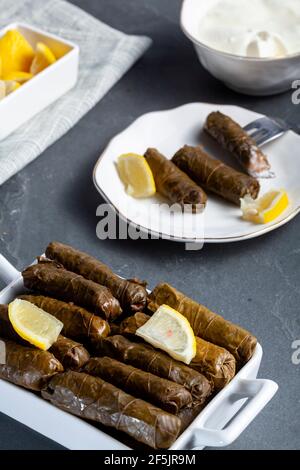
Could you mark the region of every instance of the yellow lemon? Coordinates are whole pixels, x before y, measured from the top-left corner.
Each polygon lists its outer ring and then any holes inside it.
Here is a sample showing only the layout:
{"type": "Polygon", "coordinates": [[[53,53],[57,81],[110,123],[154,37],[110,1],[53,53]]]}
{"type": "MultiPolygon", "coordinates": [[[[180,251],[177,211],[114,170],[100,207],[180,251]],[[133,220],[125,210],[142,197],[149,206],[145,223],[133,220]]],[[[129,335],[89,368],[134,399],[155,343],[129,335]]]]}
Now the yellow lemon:
{"type": "Polygon", "coordinates": [[[248,195],[241,199],[241,207],[243,215],[242,214],[243,219],[259,224],[266,224],[273,221],[277,218],[285,211],[289,204],[289,200],[287,192],[283,189],[279,190],[273,190],[268,192],[258,199],[254,200],[248,195]]]}
{"type": "Polygon", "coordinates": [[[0,54],[2,65],[2,76],[5,76],[11,72],[16,71],[21,71],[28,72],[34,56],[34,52],[31,46],[24,37],[18,30],[8,30],[5,34],[0,40],[0,54]]]}
{"type": "Polygon", "coordinates": [[[63,327],[63,323],[42,309],[27,301],[19,299],[16,299],[8,305],[8,313],[10,321],[14,329],[19,336],[33,345],[43,350],[48,350],[57,339],[63,327]]]}
{"type": "Polygon", "coordinates": [[[2,80],[0,80],[0,102],[6,95],[6,85],[4,81],[2,80]]]}
{"type": "Polygon", "coordinates": [[[152,172],[146,160],[143,156],[133,153],[127,153],[129,154],[124,154],[118,157],[117,166],[120,177],[125,186],[127,194],[137,198],[143,198],[151,196],[156,192],[155,184],[152,172]]]}
{"type": "Polygon", "coordinates": [[[11,80],[9,81],[5,81],[6,92],[6,96],[16,90],[22,85],[16,81],[11,80]]]}
{"type": "Polygon", "coordinates": [[[56,59],[53,53],[48,46],[41,42],[38,42],[36,48],[36,52],[30,68],[30,73],[34,75],[38,74],[40,72],[56,61],[56,59]]]}
{"type": "Polygon", "coordinates": [[[166,352],[173,358],[184,363],[189,364],[196,355],[196,341],[195,336],[190,324],[186,318],[178,312],[167,305],[161,305],[146,323],[136,331],[136,334],[152,345],[166,352]]]}
{"type": "Polygon", "coordinates": [[[19,83],[20,84],[22,84],[31,79],[33,76],[31,73],[19,71],[13,71],[15,72],[11,72],[3,76],[3,79],[9,81],[15,81],[19,83]]]}

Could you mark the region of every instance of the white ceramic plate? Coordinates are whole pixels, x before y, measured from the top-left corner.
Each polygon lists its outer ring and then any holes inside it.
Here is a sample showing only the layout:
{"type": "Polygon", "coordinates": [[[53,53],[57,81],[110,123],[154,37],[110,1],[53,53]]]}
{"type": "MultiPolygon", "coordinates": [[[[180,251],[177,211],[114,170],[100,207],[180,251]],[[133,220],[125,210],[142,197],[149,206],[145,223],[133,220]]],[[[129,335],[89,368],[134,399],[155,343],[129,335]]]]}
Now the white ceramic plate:
{"type": "Polygon", "coordinates": [[[243,126],[263,115],[235,106],[196,103],[191,103],[171,110],[154,112],[142,116],[121,133],[113,138],[100,157],[94,169],[94,184],[107,202],[111,203],[121,218],[126,219],[133,227],[138,227],[144,232],[151,232],[163,238],[186,242],[207,242],[214,243],[238,241],[256,237],[275,229],[291,220],[300,210],[300,188],[298,176],[300,172],[300,159],[295,150],[300,144],[300,136],[290,131],[279,139],[265,146],[265,150],[277,178],[261,181],[261,194],[270,189],[286,188],[290,198],[290,205],[280,218],[266,225],[256,225],[242,220],[239,208],[212,194],[208,194],[208,203],[203,214],[185,214],[184,225],[182,212],[174,213],[173,224],[170,229],[167,207],[159,208],[158,203],[163,201],[158,195],[145,199],[135,199],[127,195],[117,172],[115,164],[118,156],[123,153],[132,152],[143,154],[148,147],[155,147],[168,158],[172,158],[175,152],[185,144],[194,145],[202,144],[211,154],[238,168],[233,158],[225,153],[211,138],[203,133],[202,129],[207,116],[210,112],[218,110],[230,116],[243,126]]]}

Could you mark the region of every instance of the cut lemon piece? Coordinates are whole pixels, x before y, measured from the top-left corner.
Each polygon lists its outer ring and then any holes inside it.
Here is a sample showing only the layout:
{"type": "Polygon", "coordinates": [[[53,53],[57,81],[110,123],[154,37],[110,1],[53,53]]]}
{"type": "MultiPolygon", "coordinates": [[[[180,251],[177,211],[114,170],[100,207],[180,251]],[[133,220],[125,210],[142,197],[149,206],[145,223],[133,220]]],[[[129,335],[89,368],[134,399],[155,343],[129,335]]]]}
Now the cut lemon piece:
{"type": "Polygon", "coordinates": [[[6,91],[6,95],[10,94],[11,93],[17,89],[22,85],[16,81],[12,81],[13,80],[9,81],[5,81],[4,84],[5,82],[6,91]]]}
{"type": "Polygon", "coordinates": [[[19,299],[16,299],[8,305],[8,313],[11,324],[19,336],[33,345],[43,350],[48,350],[57,339],[63,327],[63,323],[45,311],[27,301],[19,299]]]}
{"type": "Polygon", "coordinates": [[[33,76],[31,73],[19,71],[14,71],[16,72],[11,72],[2,77],[4,78],[3,79],[7,81],[15,81],[19,83],[20,84],[22,84],[31,79],[33,76]]]}
{"type": "Polygon", "coordinates": [[[0,100],[2,100],[6,95],[6,85],[4,81],[2,80],[0,80],[0,100]]]}
{"type": "Polygon", "coordinates": [[[140,336],[146,341],[156,347],[165,351],[173,358],[179,361],[189,364],[196,354],[196,339],[190,324],[186,318],[178,312],[167,305],[161,305],[146,323],[136,331],[136,335],[140,336]]]}
{"type": "Polygon", "coordinates": [[[40,72],[55,62],[56,62],[56,57],[47,45],[41,42],[38,42],[36,48],[36,52],[30,68],[30,73],[34,75],[38,74],[40,72]]]}
{"type": "Polygon", "coordinates": [[[146,160],[143,156],[133,153],[129,153],[119,156],[117,164],[119,175],[126,188],[126,192],[133,197],[140,198],[149,197],[155,194],[156,191],[155,184],[152,172],[146,160]]]}
{"type": "Polygon", "coordinates": [[[282,190],[273,190],[268,192],[258,199],[254,200],[251,196],[247,195],[241,200],[241,207],[243,214],[242,216],[244,220],[247,220],[259,224],[266,224],[273,221],[281,215],[288,206],[289,202],[288,195],[285,190],[281,189],[282,190]]]}
{"type": "Polygon", "coordinates": [[[2,76],[5,76],[11,72],[17,71],[21,71],[28,72],[34,56],[34,52],[31,46],[22,34],[17,30],[8,30],[5,34],[0,40],[0,54],[2,65],[2,76]]]}

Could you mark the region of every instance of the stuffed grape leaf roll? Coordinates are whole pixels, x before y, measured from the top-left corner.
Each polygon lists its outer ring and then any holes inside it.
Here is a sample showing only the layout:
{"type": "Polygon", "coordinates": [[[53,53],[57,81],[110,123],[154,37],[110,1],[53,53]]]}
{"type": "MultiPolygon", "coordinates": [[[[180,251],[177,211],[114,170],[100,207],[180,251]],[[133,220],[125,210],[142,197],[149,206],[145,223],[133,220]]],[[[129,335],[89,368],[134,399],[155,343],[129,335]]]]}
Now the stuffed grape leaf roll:
{"type": "Polygon", "coordinates": [[[61,300],[74,303],[90,310],[96,314],[103,317],[107,320],[113,321],[123,312],[118,301],[111,293],[107,287],[102,286],[75,273],[66,270],[62,267],[53,263],[42,262],[31,266],[24,270],[22,274],[25,287],[32,290],[36,290],[44,294],[56,297],[61,300]]]}
{"type": "Polygon", "coordinates": [[[57,242],[52,242],[47,246],[46,253],[47,257],[60,263],[68,270],[79,274],[85,278],[107,287],[118,300],[125,312],[135,312],[144,308],[146,304],[147,296],[147,292],[144,283],[136,279],[127,280],[119,277],[107,266],[98,260],[89,255],[64,244],[57,242]]]}
{"type": "Polygon", "coordinates": [[[62,334],[77,341],[89,346],[93,341],[97,341],[102,337],[107,337],[110,331],[109,324],[103,319],[98,316],[91,313],[85,309],[76,305],[58,300],[49,297],[37,295],[20,295],[19,298],[30,302],[59,319],[64,325],[62,330],[62,334]]]}
{"type": "Polygon", "coordinates": [[[116,335],[101,340],[97,345],[96,351],[98,355],[111,357],[137,368],[182,385],[191,393],[194,403],[204,403],[212,392],[212,387],[208,379],[198,372],[178,361],[174,360],[165,353],[155,349],[152,347],[142,343],[135,343],[120,335],[116,335]]]}
{"type": "Polygon", "coordinates": [[[150,311],[155,312],[160,305],[165,304],[173,308],[185,316],[190,323],[195,335],[210,342],[226,349],[234,356],[240,366],[249,360],[253,354],[257,343],[257,339],[245,329],[226,320],[202,305],[191,299],[168,284],[162,283],[156,286],[149,296],[148,307],[150,311]]]}
{"type": "Polygon", "coordinates": [[[198,211],[204,208],[207,201],[207,197],[204,191],[172,162],[162,155],[155,149],[149,148],[144,155],[152,171],[156,186],[158,192],[172,203],[178,203],[182,208],[186,205],[191,205],[194,212],[198,211]]]}
{"type": "Polygon", "coordinates": [[[192,397],[189,391],[181,385],[171,381],[159,377],[155,375],[123,363],[108,357],[91,358],[84,368],[84,372],[101,378],[124,390],[125,391],[152,403],[171,413],[177,414],[179,410],[192,404],[192,397]]]}
{"type": "Polygon", "coordinates": [[[259,177],[264,178],[269,178],[275,175],[269,170],[271,168],[267,157],[257,145],[254,139],[237,123],[234,120],[220,112],[212,112],[207,118],[205,126],[205,130],[225,149],[232,153],[241,165],[244,167],[248,174],[255,178],[259,177]]]}
{"type": "MultiPolygon", "coordinates": [[[[196,354],[189,366],[190,367],[198,371],[211,381],[215,390],[219,390],[226,386],[234,376],[236,371],[236,361],[233,355],[223,348],[202,339],[203,338],[196,337],[196,354]]],[[[131,337],[135,335],[137,329],[145,324],[151,317],[143,313],[139,312],[134,315],[123,320],[120,325],[120,334],[131,337]]]]}
{"type": "MultiPolygon", "coordinates": [[[[82,367],[90,358],[88,351],[83,346],[83,345],[61,335],[60,334],[55,342],[54,342],[49,350],[63,366],[65,368],[77,369],[82,367]]],[[[14,341],[19,344],[29,347],[31,345],[17,334],[12,325],[9,319],[8,312],[8,305],[0,305],[0,334],[3,338],[14,341]]]]}
{"type": "Polygon", "coordinates": [[[126,318],[120,323],[119,330],[119,334],[127,336],[132,336],[136,334],[137,329],[144,325],[151,317],[148,315],[142,312],[138,312],[133,315],[126,318]]]}
{"type": "Polygon", "coordinates": [[[190,176],[196,183],[200,185],[206,190],[215,193],[223,198],[240,206],[240,199],[249,194],[253,199],[257,198],[260,188],[259,182],[254,178],[237,171],[220,161],[212,157],[205,152],[201,146],[193,147],[185,145],[174,156],[172,160],[175,165],[190,176]]]}
{"type": "Polygon", "coordinates": [[[90,358],[88,351],[80,344],[71,339],[65,337],[60,334],[58,338],[53,344],[49,350],[61,363],[65,369],[78,369],[83,367],[87,363],[90,358]]]}
{"type": "Polygon", "coordinates": [[[161,449],[170,447],[180,433],[181,423],[179,418],[160,409],[149,403],[126,393],[113,385],[98,378],[82,373],[70,371],[58,375],[51,380],[47,389],[42,392],[42,396],[56,406],[66,411],[82,418],[94,421],[123,432],[140,442],[145,444],[155,449],[161,449]]]}
{"type": "Polygon", "coordinates": [[[4,360],[0,364],[0,378],[34,391],[39,391],[43,389],[51,378],[56,374],[63,371],[63,366],[50,352],[37,349],[30,346],[24,346],[0,337],[0,346],[4,360]]]}

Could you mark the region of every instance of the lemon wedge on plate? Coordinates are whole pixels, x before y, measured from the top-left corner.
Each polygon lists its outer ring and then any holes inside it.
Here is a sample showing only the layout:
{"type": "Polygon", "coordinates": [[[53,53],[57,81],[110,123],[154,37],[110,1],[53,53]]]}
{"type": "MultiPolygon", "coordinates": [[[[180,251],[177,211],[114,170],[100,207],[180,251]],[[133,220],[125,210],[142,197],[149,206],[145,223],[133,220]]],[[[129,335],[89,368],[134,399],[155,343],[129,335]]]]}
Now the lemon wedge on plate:
{"type": "Polygon", "coordinates": [[[141,327],[137,329],[136,334],[152,345],[166,352],[173,358],[184,363],[189,364],[196,354],[196,341],[195,336],[190,324],[186,318],[178,312],[167,305],[161,305],[147,322],[141,327]]]}
{"type": "Polygon", "coordinates": [[[272,190],[268,192],[258,199],[254,200],[251,196],[247,195],[241,200],[241,209],[243,214],[242,216],[244,220],[250,221],[254,223],[261,224],[266,224],[273,221],[281,215],[288,206],[289,200],[287,192],[283,189],[279,190],[272,190]]]}
{"type": "Polygon", "coordinates": [[[152,172],[145,158],[141,155],[133,153],[126,153],[128,154],[123,154],[118,157],[117,166],[120,177],[126,188],[126,192],[130,195],[137,198],[142,198],[149,197],[155,194],[156,191],[155,184],[152,172]]]}
{"type": "Polygon", "coordinates": [[[48,350],[57,339],[63,327],[63,323],[45,311],[27,301],[19,299],[16,299],[8,305],[8,311],[9,319],[14,329],[19,336],[33,345],[43,350],[48,350]]]}
{"type": "Polygon", "coordinates": [[[38,42],[36,48],[36,52],[31,65],[30,69],[30,73],[34,75],[38,74],[40,72],[55,62],[56,62],[56,57],[47,45],[41,42],[38,42]]]}

